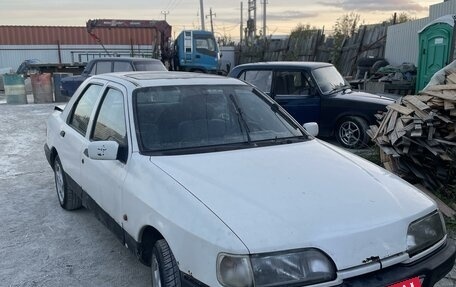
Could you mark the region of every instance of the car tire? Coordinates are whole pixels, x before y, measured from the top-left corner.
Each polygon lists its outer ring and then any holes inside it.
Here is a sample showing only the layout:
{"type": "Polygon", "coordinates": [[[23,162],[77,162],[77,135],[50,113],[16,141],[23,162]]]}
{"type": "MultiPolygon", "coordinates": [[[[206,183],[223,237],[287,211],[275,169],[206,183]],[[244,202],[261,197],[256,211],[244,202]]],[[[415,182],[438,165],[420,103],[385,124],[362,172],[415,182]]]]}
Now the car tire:
{"type": "Polygon", "coordinates": [[[336,139],[343,147],[352,149],[364,147],[368,144],[369,138],[366,132],[368,128],[367,122],[363,119],[359,117],[354,116],[350,116],[342,119],[337,126],[336,133],[336,139]]]}
{"type": "Polygon", "coordinates": [[[60,204],[63,209],[68,210],[73,210],[81,208],[82,202],[80,198],[76,195],[74,191],[69,188],[65,177],[65,173],[62,165],[58,155],[57,155],[54,161],[54,176],[57,195],[60,204]]]}
{"type": "Polygon", "coordinates": [[[176,261],[174,256],[171,251],[170,247],[164,239],[161,239],[156,242],[153,248],[151,259],[151,265],[152,287],[182,287],[180,272],[176,261]]]}

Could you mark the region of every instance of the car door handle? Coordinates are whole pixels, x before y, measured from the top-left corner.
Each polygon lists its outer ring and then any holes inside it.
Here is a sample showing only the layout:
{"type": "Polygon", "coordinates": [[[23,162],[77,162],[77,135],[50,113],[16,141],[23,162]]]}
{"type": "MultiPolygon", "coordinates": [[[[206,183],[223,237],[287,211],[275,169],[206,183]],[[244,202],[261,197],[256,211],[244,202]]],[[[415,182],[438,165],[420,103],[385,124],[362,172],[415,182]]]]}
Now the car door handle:
{"type": "Polygon", "coordinates": [[[195,58],[201,58],[201,56],[200,55],[196,55],[195,58]]]}
{"type": "Polygon", "coordinates": [[[60,133],[61,138],[62,137],[65,137],[65,132],[63,129],[60,133]]]}

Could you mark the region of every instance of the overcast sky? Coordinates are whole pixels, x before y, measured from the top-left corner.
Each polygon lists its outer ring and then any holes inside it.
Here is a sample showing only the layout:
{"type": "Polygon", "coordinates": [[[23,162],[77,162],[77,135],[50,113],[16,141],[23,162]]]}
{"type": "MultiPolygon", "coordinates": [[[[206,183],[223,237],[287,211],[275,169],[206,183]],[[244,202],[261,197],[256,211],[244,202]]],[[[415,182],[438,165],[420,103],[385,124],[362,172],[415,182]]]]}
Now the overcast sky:
{"type": "MultiPolygon", "coordinates": [[[[195,29],[200,27],[199,0],[130,0],[126,1],[112,0],[0,0],[0,25],[40,25],[83,26],[88,19],[150,19],[157,20],[164,19],[163,11],[169,12],[167,19],[168,23],[173,26],[174,33],[184,29],[195,29]]],[[[331,30],[336,19],[342,15],[354,11],[360,14],[362,19],[368,24],[380,22],[387,19],[395,12],[407,12],[414,17],[420,18],[428,16],[429,6],[436,3],[443,2],[442,0],[299,0],[267,0],[267,28],[268,34],[280,35],[287,34],[300,23],[319,27],[331,30]]],[[[239,38],[240,8],[241,1],[223,0],[204,0],[205,15],[209,14],[210,7],[216,15],[214,19],[214,28],[216,33],[230,35],[234,38],[239,38]]],[[[262,29],[262,6],[263,0],[257,0],[257,28],[262,29]]],[[[244,0],[244,22],[247,17],[247,0],[244,0]]],[[[211,29],[208,17],[206,23],[206,29],[211,29]]]]}

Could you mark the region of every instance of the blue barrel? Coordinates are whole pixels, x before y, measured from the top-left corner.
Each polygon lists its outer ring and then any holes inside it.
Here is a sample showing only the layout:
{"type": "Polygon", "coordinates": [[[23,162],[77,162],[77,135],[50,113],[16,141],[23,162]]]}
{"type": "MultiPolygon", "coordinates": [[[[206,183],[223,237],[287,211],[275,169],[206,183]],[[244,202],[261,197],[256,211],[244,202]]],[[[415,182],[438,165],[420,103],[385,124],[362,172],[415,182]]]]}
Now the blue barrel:
{"type": "Polygon", "coordinates": [[[6,99],[7,104],[27,104],[27,97],[25,87],[24,79],[21,75],[15,74],[4,74],[3,77],[4,86],[6,99]]]}
{"type": "Polygon", "coordinates": [[[66,77],[74,75],[71,73],[53,73],[53,77],[54,93],[55,102],[68,102],[71,97],[65,96],[61,94],[61,80],[66,77]]]}

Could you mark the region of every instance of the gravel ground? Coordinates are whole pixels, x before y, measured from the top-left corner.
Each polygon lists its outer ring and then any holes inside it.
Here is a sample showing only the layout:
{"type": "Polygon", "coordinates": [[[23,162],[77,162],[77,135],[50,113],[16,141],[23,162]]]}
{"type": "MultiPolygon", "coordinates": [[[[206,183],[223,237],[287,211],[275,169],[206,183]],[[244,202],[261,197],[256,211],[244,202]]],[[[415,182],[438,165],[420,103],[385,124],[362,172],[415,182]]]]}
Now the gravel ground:
{"type": "MultiPolygon", "coordinates": [[[[54,104],[4,105],[4,97],[0,94],[0,215],[5,221],[0,227],[0,286],[82,286],[86,287],[93,286],[150,286],[150,276],[149,269],[143,265],[88,211],[84,209],[71,212],[65,211],[59,206],[54,186],[53,174],[44,156],[43,146],[45,139],[45,120],[53,110],[54,104]]],[[[450,274],[435,286],[441,287],[456,287],[456,268],[450,274]]]]}
{"type": "Polygon", "coordinates": [[[54,105],[29,105],[13,106],[0,104],[0,217],[6,221],[0,226],[0,286],[150,286],[150,270],[140,263],[90,212],[84,209],[71,212],[65,211],[59,206],[54,186],[53,174],[45,158],[43,148],[45,137],[45,120],[52,111],[54,105]]]}

